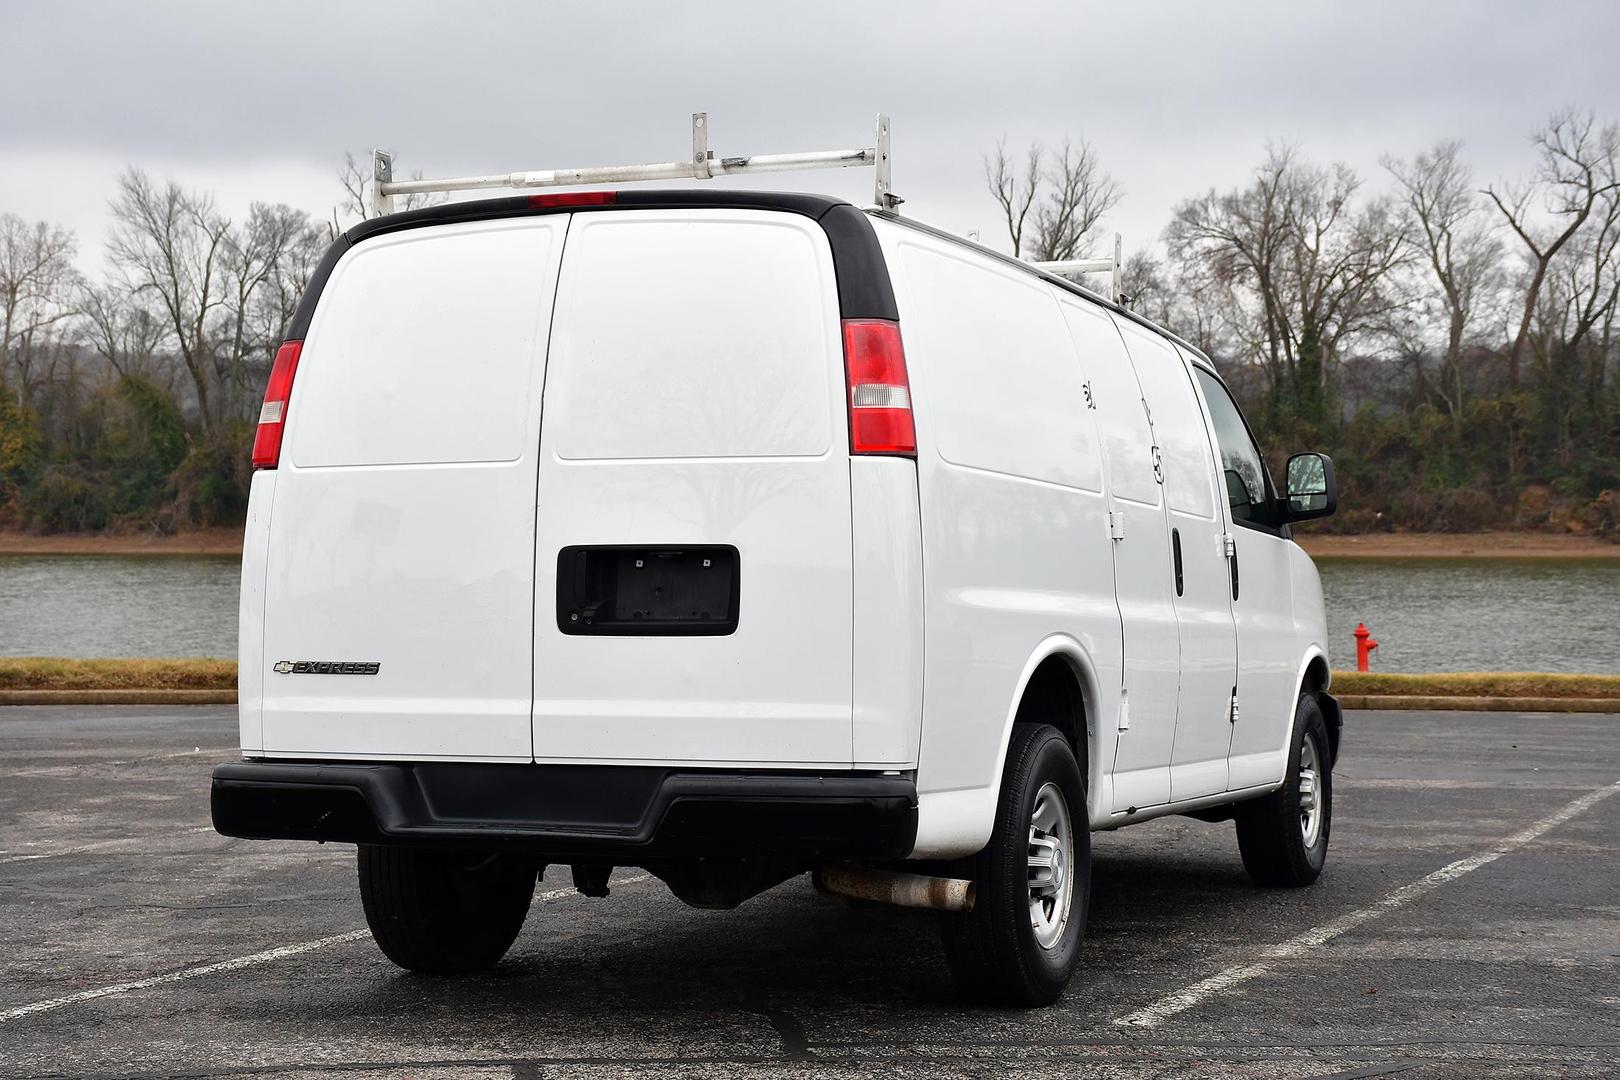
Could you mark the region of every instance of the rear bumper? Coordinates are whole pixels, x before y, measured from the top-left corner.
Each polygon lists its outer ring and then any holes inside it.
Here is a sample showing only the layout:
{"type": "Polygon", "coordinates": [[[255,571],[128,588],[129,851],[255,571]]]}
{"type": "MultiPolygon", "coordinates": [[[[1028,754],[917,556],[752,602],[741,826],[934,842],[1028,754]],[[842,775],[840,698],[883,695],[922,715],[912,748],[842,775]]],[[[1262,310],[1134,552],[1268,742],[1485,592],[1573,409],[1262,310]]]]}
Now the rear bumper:
{"type": "Polygon", "coordinates": [[[560,860],[602,858],[632,863],[660,858],[899,859],[911,853],[917,828],[917,796],[912,779],[888,775],[776,773],[582,765],[388,764],[245,762],[218,766],[213,773],[211,805],[215,830],[230,837],[522,850],[560,860]]]}

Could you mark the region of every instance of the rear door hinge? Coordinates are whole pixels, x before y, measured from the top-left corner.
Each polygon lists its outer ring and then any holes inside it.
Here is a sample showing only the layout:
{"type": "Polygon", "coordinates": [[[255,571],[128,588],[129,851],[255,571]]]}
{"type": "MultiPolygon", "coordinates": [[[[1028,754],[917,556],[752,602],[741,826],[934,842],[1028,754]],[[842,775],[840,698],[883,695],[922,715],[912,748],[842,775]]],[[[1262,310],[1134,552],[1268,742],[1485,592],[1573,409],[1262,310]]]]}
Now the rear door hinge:
{"type": "Polygon", "coordinates": [[[1128,691],[1122,689],[1117,721],[1117,730],[1122,732],[1129,730],[1130,726],[1128,703],[1128,691]]]}
{"type": "Polygon", "coordinates": [[[1239,721],[1239,700],[1236,688],[1234,688],[1231,697],[1230,701],[1229,722],[1234,725],[1239,721]]]}
{"type": "Polygon", "coordinates": [[[1117,511],[1109,511],[1108,516],[1109,534],[1112,540],[1122,540],[1125,535],[1125,516],[1123,512],[1117,511]]]}
{"type": "Polygon", "coordinates": [[[1235,537],[1230,534],[1222,534],[1222,541],[1223,553],[1226,558],[1230,559],[1236,557],[1236,546],[1235,537]]]}

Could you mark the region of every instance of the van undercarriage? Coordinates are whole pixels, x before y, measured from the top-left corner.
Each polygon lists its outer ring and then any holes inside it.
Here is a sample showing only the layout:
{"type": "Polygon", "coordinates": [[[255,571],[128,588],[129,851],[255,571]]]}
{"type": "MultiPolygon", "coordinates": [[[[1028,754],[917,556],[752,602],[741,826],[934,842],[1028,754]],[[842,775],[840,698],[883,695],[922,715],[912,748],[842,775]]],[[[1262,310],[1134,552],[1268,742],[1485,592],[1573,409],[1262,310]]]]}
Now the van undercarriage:
{"type": "Polygon", "coordinates": [[[242,762],[217,767],[211,793],[213,820],[220,833],[247,839],[285,839],[505,853],[537,864],[568,863],[582,892],[604,891],[608,872],[616,865],[643,866],[666,883],[677,897],[694,907],[731,908],[787,879],[827,862],[902,860],[914,844],[918,803],[913,779],[898,775],[778,773],[588,765],[514,765],[461,763],[372,764],[293,762],[242,762]]]}

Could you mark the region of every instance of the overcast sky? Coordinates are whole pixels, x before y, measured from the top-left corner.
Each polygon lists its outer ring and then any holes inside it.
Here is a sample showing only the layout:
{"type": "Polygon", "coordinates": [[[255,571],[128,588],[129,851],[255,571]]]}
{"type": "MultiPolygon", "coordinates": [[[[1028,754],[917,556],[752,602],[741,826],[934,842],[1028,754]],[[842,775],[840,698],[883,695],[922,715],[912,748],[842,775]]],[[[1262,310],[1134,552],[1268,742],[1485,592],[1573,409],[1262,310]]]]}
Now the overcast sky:
{"type": "MultiPolygon", "coordinates": [[[[1111,220],[1132,250],[1156,241],[1175,202],[1204,189],[1241,184],[1271,139],[1300,141],[1311,158],[1345,161],[1376,182],[1380,153],[1410,154],[1442,135],[1462,138],[1482,182],[1525,172],[1532,159],[1525,136],[1551,109],[1570,102],[1620,118],[1620,2],[1300,2],[973,4],[839,3],[428,3],[412,0],[360,3],[33,3],[0,4],[0,208],[75,228],[86,267],[96,267],[115,175],[129,163],[217,194],[223,207],[240,213],[251,199],[288,202],[329,217],[344,150],[395,149],[401,170],[442,174],[671,160],[688,154],[691,111],[710,113],[711,145],[720,156],[869,145],[874,113],[892,114],[895,186],[909,214],[1005,246],[995,208],[984,188],[981,155],[1005,134],[1011,146],[1085,136],[1127,193],[1111,220]]],[[[804,188],[871,201],[870,169],[713,183],[804,188]]]]}

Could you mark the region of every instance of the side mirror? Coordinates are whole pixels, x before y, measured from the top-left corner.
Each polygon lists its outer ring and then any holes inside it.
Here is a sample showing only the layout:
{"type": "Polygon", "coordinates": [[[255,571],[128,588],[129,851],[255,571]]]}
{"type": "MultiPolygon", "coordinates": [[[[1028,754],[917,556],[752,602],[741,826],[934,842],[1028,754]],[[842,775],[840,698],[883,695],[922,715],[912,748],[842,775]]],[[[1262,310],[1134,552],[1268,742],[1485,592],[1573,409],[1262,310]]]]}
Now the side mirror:
{"type": "Polygon", "coordinates": [[[1286,477],[1286,518],[1290,521],[1301,521],[1329,516],[1336,511],[1337,495],[1333,464],[1328,455],[1312,452],[1292,455],[1287,462],[1286,477]]]}

